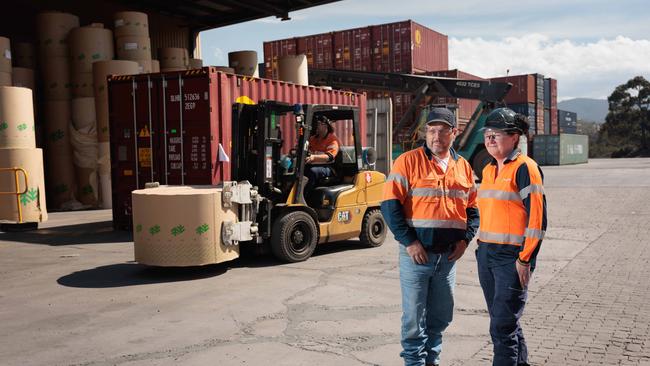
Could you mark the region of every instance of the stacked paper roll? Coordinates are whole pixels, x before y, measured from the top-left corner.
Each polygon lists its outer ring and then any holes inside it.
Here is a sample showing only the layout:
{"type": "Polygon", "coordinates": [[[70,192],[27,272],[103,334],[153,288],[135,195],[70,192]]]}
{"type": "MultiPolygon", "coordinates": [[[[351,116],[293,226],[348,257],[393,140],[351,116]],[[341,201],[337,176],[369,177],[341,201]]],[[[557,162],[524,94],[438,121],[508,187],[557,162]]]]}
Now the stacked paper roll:
{"type": "Polygon", "coordinates": [[[0,86],[12,86],[12,64],[11,57],[12,59],[10,40],[5,37],[0,37],[0,86]]]}
{"type": "Polygon", "coordinates": [[[247,51],[242,51],[230,52],[228,55],[229,63],[229,67],[235,69],[235,73],[237,74],[256,77],[259,77],[258,63],[257,52],[255,51],[245,50],[247,51]]]}
{"type": "Polygon", "coordinates": [[[0,91],[0,192],[15,192],[16,194],[10,194],[0,195],[0,220],[7,220],[15,223],[38,222],[47,220],[43,167],[43,155],[42,150],[35,147],[34,123],[32,90],[27,88],[6,86],[1,86],[0,91]]]}
{"type": "MultiPolygon", "coordinates": [[[[46,180],[50,207],[58,210],[76,207],[78,203],[75,198],[76,185],[70,136],[71,114],[71,95],[72,88],[69,35],[72,30],[79,27],[79,18],[72,14],[57,12],[43,12],[36,15],[38,46],[38,57],[43,83],[43,114],[45,138],[45,146],[46,180]]],[[[83,88],[83,79],[75,74],[75,94],[83,88]]]]}
{"type": "Polygon", "coordinates": [[[158,55],[160,63],[160,69],[162,72],[171,71],[178,71],[187,70],[189,66],[189,57],[188,50],[183,48],[166,47],[164,48],[158,48],[158,55]]]}
{"type": "Polygon", "coordinates": [[[114,13],[114,20],[115,38],[117,53],[117,58],[121,60],[128,60],[137,62],[139,66],[139,73],[148,73],[155,72],[151,52],[151,40],[149,36],[148,17],[146,13],[128,11],[114,13]]]}

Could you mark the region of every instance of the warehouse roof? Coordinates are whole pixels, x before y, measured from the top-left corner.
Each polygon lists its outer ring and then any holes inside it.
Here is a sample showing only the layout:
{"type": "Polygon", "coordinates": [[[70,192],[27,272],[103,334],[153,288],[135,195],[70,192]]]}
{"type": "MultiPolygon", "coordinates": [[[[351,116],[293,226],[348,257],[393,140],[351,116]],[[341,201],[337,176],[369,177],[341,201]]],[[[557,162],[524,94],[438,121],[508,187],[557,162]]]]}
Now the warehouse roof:
{"type": "Polygon", "coordinates": [[[148,12],[157,12],[161,14],[183,19],[192,29],[202,30],[224,26],[266,17],[273,16],[286,20],[290,19],[289,13],[298,10],[334,2],[340,0],[250,0],[246,1],[228,0],[191,0],[187,1],[175,0],[115,0],[115,2],[120,3],[126,6],[148,12]]]}

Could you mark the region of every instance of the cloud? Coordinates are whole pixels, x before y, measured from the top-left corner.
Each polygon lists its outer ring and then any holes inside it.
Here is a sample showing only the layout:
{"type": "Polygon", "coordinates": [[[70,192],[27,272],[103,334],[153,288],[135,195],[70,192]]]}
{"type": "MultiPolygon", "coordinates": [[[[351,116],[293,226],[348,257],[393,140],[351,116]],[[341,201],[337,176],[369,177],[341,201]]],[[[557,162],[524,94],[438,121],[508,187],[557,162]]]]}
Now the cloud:
{"type": "Polygon", "coordinates": [[[455,68],[484,77],[503,76],[508,69],[510,75],[533,73],[539,73],[558,79],[558,96],[560,100],[578,97],[606,98],[616,86],[625,82],[632,77],[638,75],[650,76],[650,40],[635,40],[620,36],[615,38],[581,43],[569,40],[553,40],[547,36],[539,34],[531,34],[520,37],[509,37],[498,40],[487,40],[479,37],[473,38],[450,38],[449,42],[450,68],[455,68]]]}
{"type": "Polygon", "coordinates": [[[210,60],[210,64],[221,65],[226,65],[228,64],[228,60],[226,55],[224,51],[220,48],[219,47],[215,47],[213,53],[213,58],[208,58],[206,59],[210,60]]]}

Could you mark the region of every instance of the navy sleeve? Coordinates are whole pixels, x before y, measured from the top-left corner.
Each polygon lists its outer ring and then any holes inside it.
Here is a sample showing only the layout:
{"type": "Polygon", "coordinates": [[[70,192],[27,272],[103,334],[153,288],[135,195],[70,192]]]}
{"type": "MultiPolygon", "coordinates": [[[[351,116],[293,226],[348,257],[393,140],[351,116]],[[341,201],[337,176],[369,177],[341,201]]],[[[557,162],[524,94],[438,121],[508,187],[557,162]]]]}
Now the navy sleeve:
{"type": "MultiPolygon", "coordinates": [[[[527,164],[522,164],[518,169],[516,173],[516,182],[517,186],[520,191],[525,188],[529,186],[531,182],[530,175],[527,164]]],[[[543,203],[542,230],[545,231],[547,227],[547,210],[546,197],[547,196],[543,195],[543,203]]],[[[530,195],[526,195],[522,200],[528,217],[530,217],[530,213],[531,205],[530,195]]],[[[540,248],[541,248],[542,241],[541,239],[532,256],[530,262],[535,266],[536,258],[540,248]]],[[[538,165],[538,169],[543,181],[544,176],[541,168],[538,165]]],[[[523,250],[524,246],[522,245],[520,249],[523,250]]]]}
{"type": "Polygon", "coordinates": [[[479,209],[475,207],[466,207],[467,223],[467,227],[465,235],[465,239],[468,245],[476,234],[478,230],[480,222],[479,209]]]}
{"type": "Polygon", "coordinates": [[[415,230],[407,224],[402,205],[398,199],[390,199],[388,200],[384,200],[381,204],[381,210],[385,221],[399,243],[405,246],[409,245],[413,242],[418,239],[415,230]]]}

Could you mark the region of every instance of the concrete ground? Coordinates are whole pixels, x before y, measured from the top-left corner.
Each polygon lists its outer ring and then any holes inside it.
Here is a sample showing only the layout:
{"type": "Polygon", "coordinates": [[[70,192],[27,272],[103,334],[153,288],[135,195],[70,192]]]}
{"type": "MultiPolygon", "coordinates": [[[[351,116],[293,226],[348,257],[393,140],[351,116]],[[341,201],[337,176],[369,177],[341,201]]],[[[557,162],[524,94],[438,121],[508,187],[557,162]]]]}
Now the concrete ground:
{"type": "MultiPolygon", "coordinates": [[[[133,247],[129,233],[112,231],[109,211],[53,213],[37,232],[0,234],[0,365],[399,365],[400,297],[397,266],[397,245],[391,236],[381,248],[362,249],[353,241],[319,247],[313,258],[299,264],[281,264],[269,257],[246,258],[204,268],[172,269],[147,268],[133,262],[133,247]]],[[[529,341],[532,364],[563,365],[650,365],[650,159],[623,159],[619,160],[593,160],[585,165],[544,168],[549,209],[549,226],[534,276],[523,326],[529,341]]],[[[491,349],[488,333],[488,319],[477,277],[473,252],[469,250],[459,263],[455,318],[446,335],[442,357],[443,365],[490,365],[491,349]]]]}

